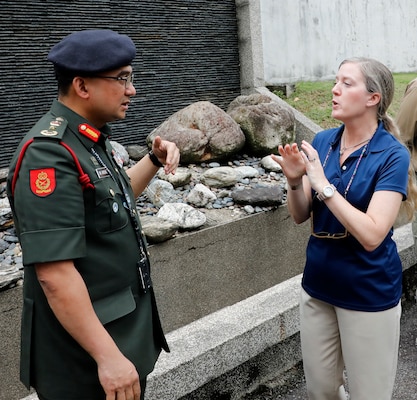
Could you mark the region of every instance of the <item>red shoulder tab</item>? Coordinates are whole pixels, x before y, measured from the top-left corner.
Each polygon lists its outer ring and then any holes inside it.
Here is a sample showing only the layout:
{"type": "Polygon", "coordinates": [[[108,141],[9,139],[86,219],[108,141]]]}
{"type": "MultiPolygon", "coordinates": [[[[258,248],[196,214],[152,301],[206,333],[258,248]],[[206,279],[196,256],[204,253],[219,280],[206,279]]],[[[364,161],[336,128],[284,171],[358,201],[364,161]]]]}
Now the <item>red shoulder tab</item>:
{"type": "Polygon", "coordinates": [[[40,169],[30,170],[30,187],[32,192],[36,195],[40,197],[45,197],[53,193],[56,187],[55,168],[46,168],[40,169]]]}
{"type": "Polygon", "coordinates": [[[88,138],[94,142],[97,142],[99,139],[101,135],[101,132],[97,129],[85,123],[81,123],[78,128],[80,133],[88,138]]]}

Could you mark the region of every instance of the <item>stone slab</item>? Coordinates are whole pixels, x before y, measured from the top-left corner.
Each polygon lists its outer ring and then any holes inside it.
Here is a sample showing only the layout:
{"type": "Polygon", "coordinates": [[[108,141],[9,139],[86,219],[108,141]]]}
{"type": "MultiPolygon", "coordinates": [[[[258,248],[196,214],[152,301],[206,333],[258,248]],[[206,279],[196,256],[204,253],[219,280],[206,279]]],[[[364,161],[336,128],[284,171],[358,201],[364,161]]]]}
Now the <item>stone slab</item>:
{"type": "Polygon", "coordinates": [[[298,304],[301,274],[251,297],[209,315],[168,334],[167,337],[172,353],[164,353],[160,356],[155,369],[149,377],[148,384],[148,395],[147,400],[169,400],[176,399],[187,394],[209,382],[213,378],[228,372],[299,331],[298,304]]]}

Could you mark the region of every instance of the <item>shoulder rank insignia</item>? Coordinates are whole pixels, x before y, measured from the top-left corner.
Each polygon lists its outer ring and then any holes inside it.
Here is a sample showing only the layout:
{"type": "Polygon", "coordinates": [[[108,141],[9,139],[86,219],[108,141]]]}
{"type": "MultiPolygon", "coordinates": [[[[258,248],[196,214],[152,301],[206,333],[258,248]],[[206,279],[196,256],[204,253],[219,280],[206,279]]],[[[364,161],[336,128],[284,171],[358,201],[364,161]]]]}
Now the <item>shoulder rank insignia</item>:
{"type": "Polygon", "coordinates": [[[60,127],[64,120],[62,117],[57,117],[56,119],[51,121],[50,124],[49,128],[40,132],[42,134],[40,135],[49,136],[54,136],[58,135],[57,128],[60,127]]]}
{"type": "Polygon", "coordinates": [[[36,195],[40,197],[45,197],[53,193],[56,187],[55,168],[47,168],[43,169],[30,170],[30,187],[32,192],[36,195]]]}
{"type": "Polygon", "coordinates": [[[81,123],[78,128],[80,133],[88,138],[94,142],[97,142],[99,139],[101,135],[101,132],[97,129],[85,123],[81,123]]]}

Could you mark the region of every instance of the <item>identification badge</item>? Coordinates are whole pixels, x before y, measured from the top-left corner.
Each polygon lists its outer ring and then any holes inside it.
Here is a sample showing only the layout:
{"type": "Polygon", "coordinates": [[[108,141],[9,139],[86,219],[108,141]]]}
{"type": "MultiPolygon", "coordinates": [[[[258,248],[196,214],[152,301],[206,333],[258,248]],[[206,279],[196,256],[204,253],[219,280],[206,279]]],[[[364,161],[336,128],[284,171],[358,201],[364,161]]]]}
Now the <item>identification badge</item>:
{"type": "Polygon", "coordinates": [[[111,176],[105,167],[100,167],[95,170],[98,177],[98,178],[102,179],[111,176]]]}

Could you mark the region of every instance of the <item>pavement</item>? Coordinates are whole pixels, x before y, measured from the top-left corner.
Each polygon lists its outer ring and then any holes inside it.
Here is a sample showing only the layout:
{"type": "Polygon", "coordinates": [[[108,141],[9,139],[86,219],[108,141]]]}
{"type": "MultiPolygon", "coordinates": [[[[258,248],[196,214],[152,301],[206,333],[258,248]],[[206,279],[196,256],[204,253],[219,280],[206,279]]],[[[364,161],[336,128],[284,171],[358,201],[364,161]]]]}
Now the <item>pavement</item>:
{"type": "MultiPolygon", "coordinates": [[[[400,340],[399,359],[394,392],[392,400],[417,400],[417,305],[416,301],[406,301],[403,305],[400,340]]],[[[286,383],[281,382],[275,385],[265,386],[260,392],[249,397],[245,397],[245,400],[306,400],[307,396],[306,387],[302,370],[302,365],[300,364],[289,372],[286,383]]],[[[379,400],[377,399],[368,399],[371,400],[379,400]]]]}

